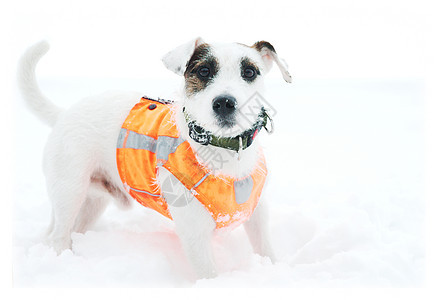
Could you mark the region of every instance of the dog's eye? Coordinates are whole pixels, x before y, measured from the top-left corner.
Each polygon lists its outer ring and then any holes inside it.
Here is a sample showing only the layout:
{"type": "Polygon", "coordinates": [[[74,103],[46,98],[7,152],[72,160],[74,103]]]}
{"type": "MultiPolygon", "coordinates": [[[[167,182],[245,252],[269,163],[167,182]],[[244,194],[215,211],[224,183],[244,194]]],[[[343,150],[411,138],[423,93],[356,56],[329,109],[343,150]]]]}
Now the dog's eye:
{"type": "Polygon", "coordinates": [[[248,67],[244,69],[243,76],[247,79],[253,79],[255,77],[256,73],[256,72],[253,67],[248,67]]]}
{"type": "Polygon", "coordinates": [[[207,67],[202,67],[198,69],[198,72],[197,72],[200,77],[204,77],[204,78],[209,76],[210,74],[210,69],[207,67]]]}

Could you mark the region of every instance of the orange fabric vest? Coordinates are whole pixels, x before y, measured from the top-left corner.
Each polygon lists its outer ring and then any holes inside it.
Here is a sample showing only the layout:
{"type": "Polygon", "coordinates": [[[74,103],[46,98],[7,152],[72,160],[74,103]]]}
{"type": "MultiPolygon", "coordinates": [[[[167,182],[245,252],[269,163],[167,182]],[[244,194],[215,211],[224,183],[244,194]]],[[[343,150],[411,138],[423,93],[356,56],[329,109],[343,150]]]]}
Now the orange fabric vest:
{"type": "MultiPolygon", "coordinates": [[[[226,175],[214,175],[199,163],[189,143],[181,138],[174,119],[174,112],[175,106],[146,98],[142,98],[140,102],[135,105],[124,122],[117,143],[117,164],[120,177],[128,193],[141,204],[155,210],[168,218],[172,219],[167,205],[182,206],[188,203],[181,203],[181,198],[174,200],[167,197],[168,204],[162,195],[162,190],[157,181],[158,166],[164,167],[195,196],[198,201],[203,204],[214,219],[218,228],[229,226],[235,227],[249,218],[256,207],[264,184],[267,173],[263,154],[261,154],[256,166],[250,175],[244,178],[237,179],[226,175]]],[[[173,185],[171,179],[166,185],[166,190],[173,185]]]]}

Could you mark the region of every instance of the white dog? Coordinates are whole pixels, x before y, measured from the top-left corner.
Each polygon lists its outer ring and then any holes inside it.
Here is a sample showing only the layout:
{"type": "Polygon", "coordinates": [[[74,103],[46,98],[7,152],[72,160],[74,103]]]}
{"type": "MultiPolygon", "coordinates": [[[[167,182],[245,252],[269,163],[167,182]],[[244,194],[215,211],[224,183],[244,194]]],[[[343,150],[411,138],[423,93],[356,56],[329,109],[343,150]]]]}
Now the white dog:
{"type": "Polygon", "coordinates": [[[285,62],[279,59],[271,43],[262,41],[250,46],[239,44],[208,44],[198,37],[163,56],[163,62],[167,68],[184,77],[185,83],[180,99],[174,103],[158,100],[142,99],[142,94],[106,94],[82,100],[68,110],[57,107],[41,93],[36,82],[35,69],[38,61],[49,49],[48,43],[41,42],[28,49],[21,59],[18,72],[20,90],[30,109],[44,122],[53,128],[46,145],[43,165],[49,198],[52,204],[52,218],[48,233],[48,243],[59,253],[71,247],[71,231],[85,232],[101,214],[112,199],[121,207],[130,207],[133,198],[151,207],[172,218],[185,252],[199,278],[215,277],[217,273],[211,247],[211,239],[215,228],[237,225],[243,223],[255,252],[275,261],[268,235],[266,205],[260,196],[266,174],[261,150],[256,135],[270,120],[267,109],[252,99],[263,94],[263,78],[275,61],[286,82],[292,82],[285,62]],[[169,127],[165,133],[157,136],[135,129],[132,124],[143,126],[160,114],[155,133],[169,127]],[[133,121],[127,119],[141,99],[143,114],[133,121]],[[128,182],[129,175],[135,181],[142,177],[151,184],[142,190],[137,183],[128,182]],[[126,156],[132,151],[138,162],[121,166],[121,162],[136,161],[126,156]],[[131,168],[142,171],[140,175],[131,175],[131,168]],[[145,156],[148,162],[142,162],[145,156]]]}

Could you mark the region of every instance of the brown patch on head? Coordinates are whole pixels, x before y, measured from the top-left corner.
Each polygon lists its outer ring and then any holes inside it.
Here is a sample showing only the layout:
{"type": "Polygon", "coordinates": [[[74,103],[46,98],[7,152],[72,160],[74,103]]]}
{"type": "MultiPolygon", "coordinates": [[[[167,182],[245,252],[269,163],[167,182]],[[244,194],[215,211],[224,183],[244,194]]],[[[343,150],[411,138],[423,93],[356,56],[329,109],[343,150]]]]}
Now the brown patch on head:
{"type": "Polygon", "coordinates": [[[186,95],[190,96],[202,90],[208,86],[212,82],[218,71],[218,62],[216,58],[211,54],[211,50],[210,45],[205,43],[198,46],[195,50],[187,65],[186,69],[184,73],[185,81],[185,85],[186,95]]]}
{"type": "Polygon", "coordinates": [[[275,48],[269,42],[263,41],[259,41],[250,47],[253,48],[260,52],[264,48],[266,48],[271,51],[276,53],[275,48]]]}

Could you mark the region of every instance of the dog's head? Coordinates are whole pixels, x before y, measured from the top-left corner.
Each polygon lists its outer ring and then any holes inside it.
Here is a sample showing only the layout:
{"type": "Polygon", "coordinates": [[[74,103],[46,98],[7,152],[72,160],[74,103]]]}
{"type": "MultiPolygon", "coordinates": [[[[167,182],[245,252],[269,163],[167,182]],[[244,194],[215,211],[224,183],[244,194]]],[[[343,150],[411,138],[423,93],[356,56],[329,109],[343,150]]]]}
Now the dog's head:
{"type": "Polygon", "coordinates": [[[236,43],[228,44],[213,44],[205,43],[200,37],[178,47],[164,56],[163,61],[166,67],[179,75],[183,75],[185,80],[184,91],[184,104],[185,113],[207,130],[221,136],[236,136],[252,126],[257,120],[259,112],[254,112],[254,106],[250,102],[254,95],[263,94],[264,78],[275,62],[280,69],[286,82],[291,82],[291,77],[287,69],[286,63],[278,57],[274,47],[266,41],[257,42],[251,46],[236,43]]]}

